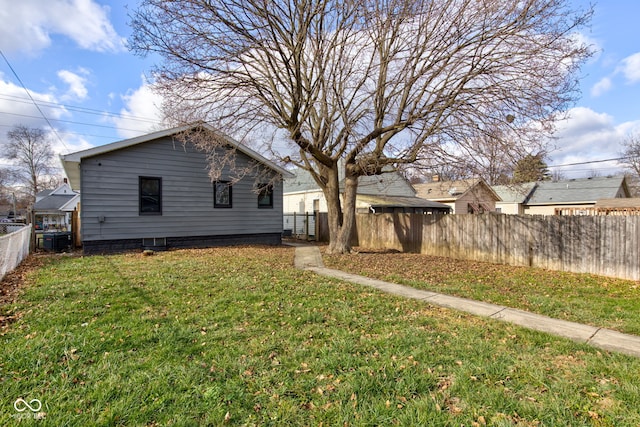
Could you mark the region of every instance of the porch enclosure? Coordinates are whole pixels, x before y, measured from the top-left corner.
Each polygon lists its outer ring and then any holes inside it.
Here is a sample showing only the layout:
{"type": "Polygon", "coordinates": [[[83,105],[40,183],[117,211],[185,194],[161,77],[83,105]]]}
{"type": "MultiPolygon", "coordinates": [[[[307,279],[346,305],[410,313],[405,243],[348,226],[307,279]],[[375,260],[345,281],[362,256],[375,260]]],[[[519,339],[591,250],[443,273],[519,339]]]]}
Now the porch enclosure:
{"type": "MultiPolygon", "coordinates": [[[[640,216],[545,216],[489,214],[475,215],[370,214],[356,214],[356,229],[352,238],[353,245],[376,250],[395,250],[461,259],[543,268],[552,270],[585,273],[635,280],[640,280],[640,216]]],[[[318,230],[325,230],[326,215],[320,214],[318,218],[318,230]]],[[[328,234],[320,231],[316,237],[320,241],[328,241],[328,234]]]]}

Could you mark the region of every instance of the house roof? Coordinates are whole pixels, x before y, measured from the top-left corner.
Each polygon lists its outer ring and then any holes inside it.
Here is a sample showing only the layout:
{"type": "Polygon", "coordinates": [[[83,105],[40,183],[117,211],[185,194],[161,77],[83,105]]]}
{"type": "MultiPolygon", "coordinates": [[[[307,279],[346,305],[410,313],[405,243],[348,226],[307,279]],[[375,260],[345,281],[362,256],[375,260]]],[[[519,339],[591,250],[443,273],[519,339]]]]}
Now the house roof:
{"type": "Polygon", "coordinates": [[[527,202],[527,201],[535,190],[537,184],[534,182],[520,184],[492,186],[492,188],[496,194],[500,197],[502,202],[511,203],[518,203],[523,204],[527,202]]]}
{"type": "Polygon", "coordinates": [[[54,190],[55,189],[45,189],[40,191],[36,194],[36,198],[40,198],[45,197],[51,194],[54,190]]]}
{"type": "Polygon", "coordinates": [[[594,203],[598,200],[603,199],[619,198],[621,191],[624,197],[629,197],[629,190],[624,176],[614,176],[610,177],[598,177],[557,181],[541,181],[537,183],[537,187],[531,198],[527,203],[529,205],[561,204],[566,203],[594,203]]]}
{"type": "Polygon", "coordinates": [[[357,195],[357,203],[365,204],[374,207],[404,207],[423,208],[447,210],[448,211],[451,209],[449,205],[416,197],[388,196],[357,195]]]}
{"type": "Polygon", "coordinates": [[[68,195],[51,195],[43,197],[43,198],[35,203],[33,208],[35,212],[52,211],[60,211],[64,210],[65,206],[75,198],[80,196],[75,193],[68,195]]]}
{"type": "MultiPolygon", "coordinates": [[[[386,195],[391,192],[402,191],[406,198],[409,194],[413,196],[415,191],[405,178],[397,172],[393,171],[389,171],[379,175],[367,175],[359,177],[358,184],[358,195],[364,194],[375,195],[386,195]]],[[[315,191],[320,191],[319,186],[308,171],[301,169],[292,170],[293,176],[284,180],[283,191],[285,194],[289,193],[315,191]]],[[[341,192],[343,189],[344,180],[341,179],[340,184],[341,192]]]]}
{"type": "Polygon", "coordinates": [[[425,199],[446,202],[452,202],[463,196],[472,190],[479,186],[484,186],[497,202],[501,199],[490,186],[485,183],[481,178],[470,179],[453,181],[440,181],[422,184],[414,184],[417,196],[425,199]]]}
{"type": "MultiPolygon", "coordinates": [[[[69,181],[73,188],[77,190],[80,188],[80,163],[83,159],[123,149],[148,142],[158,139],[175,135],[190,130],[198,128],[203,128],[211,132],[220,134],[215,128],[206,123],[197,123],[179,127],[171,128],[147,134],[134,138],[123,140],[77,152],[61,155],[60,158],[69,181]]],[[[284,176],[291,176],[290,172],[272,162],[253,150],[227,136],[224,136],[226,143],[246,155],[272,169],[284,176]]]]}
{"type": "Polygon", "coordinates": [[[319,190],[318,184],[315,181],[309,172],[302,169],[295,169],[292,173],[291,177],[284,180],[283,185],[283,193],[285,194],[289,193],[311,191],[315,190],[319,190]]]}

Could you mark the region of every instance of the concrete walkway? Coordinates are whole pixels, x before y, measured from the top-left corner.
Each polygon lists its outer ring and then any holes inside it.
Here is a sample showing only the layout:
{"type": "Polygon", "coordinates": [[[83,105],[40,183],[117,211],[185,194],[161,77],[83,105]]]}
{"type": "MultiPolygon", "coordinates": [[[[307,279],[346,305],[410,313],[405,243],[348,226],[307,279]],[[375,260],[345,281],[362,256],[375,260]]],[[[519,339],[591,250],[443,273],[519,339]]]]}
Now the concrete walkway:
{"type": "Polygon", "coordinates": [[[295,245],[295,264],[296,268],[312,271],[320,275],[331,277],[378,289],[385,292],[413,299],[421,300],[432,304],[458,310],[472,314],[508,322],[532,329],[571,339],[577,342],[584,343],[606,350],[619,352],[634,356],[640,357],[640,337],[621,333],[611,330],[567,321],[554,319],[549,317],[507,307],[413,288],[369,278],[336,270],[325,268],[319,248],[315,246],[295,245]]]}

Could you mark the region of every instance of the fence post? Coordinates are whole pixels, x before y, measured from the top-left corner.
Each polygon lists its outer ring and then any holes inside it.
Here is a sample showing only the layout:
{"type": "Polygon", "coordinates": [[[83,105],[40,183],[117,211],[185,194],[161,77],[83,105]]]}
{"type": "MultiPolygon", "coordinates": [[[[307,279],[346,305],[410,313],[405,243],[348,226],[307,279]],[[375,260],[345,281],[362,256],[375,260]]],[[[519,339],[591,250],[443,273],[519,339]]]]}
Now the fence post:
{"type": "Polygon", "coordinates": [[[293,230],[292,234],[293,236],[297,236],[297,216],[295,211],[293,214],[293,230]]]}
{"type": "Polygon", "coordinates": [[[318,212],[317,210],[313,212],[314,222],[314,232],[315,240],[318,241],[319,241],[319,221],[318,212]]]}
{"type": "Polygon", "coordinates": [[[32,208],[29,211],[29,222],[31,226],[30,236],[29,253],[34,253],[37,248],[36,234],[35,225],[35,212],[32,208]]]}

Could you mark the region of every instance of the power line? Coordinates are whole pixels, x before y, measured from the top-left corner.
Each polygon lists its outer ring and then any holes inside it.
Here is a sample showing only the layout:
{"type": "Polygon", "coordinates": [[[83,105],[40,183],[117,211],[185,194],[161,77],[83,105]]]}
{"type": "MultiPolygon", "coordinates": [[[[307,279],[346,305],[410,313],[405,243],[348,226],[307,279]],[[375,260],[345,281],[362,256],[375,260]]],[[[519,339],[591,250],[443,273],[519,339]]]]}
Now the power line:
{"type": "Polygon", "coordinates": [[[601,163],[615,161],[619,161],[627,159],[629,157],[621,157],[617,158],[605,159],[589,161],[582,162],[570,163],[558,165],[550,165],[546,166],[547,168],[571,166],[584,165],[596,163],[601,163]]]}
{"type": "Polygon", "coordinates": [[[66,149],[68,148],[64,141],[57,132],[38,104],[35,101],[31,94],[28,90],[25,85],[20,78],[17,73],[8,60],[0,48],[0,54],[17,80],[25,91],[33,103],[47,123],[57,138],[66,149]]]}
{"type": "MultiPolygon", "coordinates": [[[[62,130],[58,133],[69,135],[71,135],[89,137],[108,139],[112,140],[113,139],[113,135],[100,135],[85,133],[75,132],[67,130],[62,130]]],[[[15,127],[13,126],[15,125],[4,124],[0,124],[0,127],[11,128],[15,127]]],[[[89,125],[92,126],[94,125],[89,125]]]]}
{"type": "MultiPolygon", "coordinates": [[[[113,126],[97,124],[93,123],[84,123],[75,121],[60,119],[47,119],[47,123],[51,126],[50,121],[54,121],[62,123],[81,125],[111,129],[130,131],[135,132],[140,130],[138,129],[132,129],[113,126]]],[[[20,117],[40,119],[40,117],[24,114],[6,112],[0,111],[0,114],[2,114],[20,117]]]]}
{"type": "MultiPolygon", "coordinates": [[[[128,120],[152,123],[158,123],[159,121],[153,118],[149,118],[123,113],[117,113],[101,110],[59,103],[48,101],[41,101],[37,101],[37,104],[49,108],[55,108],[67,111],[75,111],[80,113],[119,118],[123,118],[128,120]]],[[[0,98],[8,101],[24,103],[32,103],[26,98],[12,95],[0,94],[0,98]]]]}
{"type": "MultiPolygon", "coordinates": [[[[38,110],[43,118],[63,145],[68,148],[51,123],[51,120],[58,122],[71,124],[137,132],[142,132],[138,129],[130,129],[113,126],[101,125],[93,123],[88,123],[59,119],[48,119],[40,107],[54,108],[73,111],[81,113],[119,118],[136,122],[142,122],[150,124],[159,124],[159,120],[123,113],[117,113],[101,110],[47,101],[36,101],[32,96],[7,59],[3,52],[0,49],[0,54],[3,58],[20,84],[27,94],[28,98],[4,94],[0,94],[0,98],[9,101],[33,104],[38,110]]],[[[579,162],[556,165],[546,165],[546,168],[557,168],[625,160],[629,157],[614,158],[579,162]]],[[[82,136],[86,136],[102,138],[112,138],[109,136],[95,135],[66,131],[62,133],[82,136]]],[[[34,116],[0,111],[0,114],[10,115],[28,118],[41,118],[34,116]]]]}

